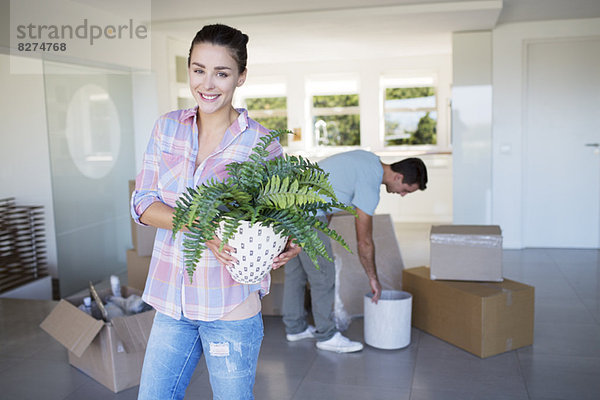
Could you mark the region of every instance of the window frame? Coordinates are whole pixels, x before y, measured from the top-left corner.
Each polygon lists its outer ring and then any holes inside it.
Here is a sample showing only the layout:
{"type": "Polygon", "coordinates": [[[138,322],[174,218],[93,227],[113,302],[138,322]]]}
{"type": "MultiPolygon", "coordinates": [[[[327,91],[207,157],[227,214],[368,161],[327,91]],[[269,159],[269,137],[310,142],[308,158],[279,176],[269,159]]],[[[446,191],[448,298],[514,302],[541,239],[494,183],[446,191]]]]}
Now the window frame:
{"type": "MultiPolygon", "coordinates": [[[[290,129],[289,102],[289,97],[287,91],[287,85],[285,79],[281,77],[263,76],[252,80],[248,79],[242,86],[237,88],[235,92],[233,103],[236,108],[241,107],[248,110],[248,115],[251,119],[274,117],[285,117],[286,121],[286,129],[290,129]],[[285,97],[286,109],[256,110],[249,110],[245,99],[272,98],[278,98],[285,97]]],[[[290,133],[287,139],[287,144],[282,147],[288,148],[290,142],[293,140],[290,133]]]]}
{"type": "Polygon", "coordinates": [[[379,124],[380,128],[379,137],[379,150],[385,152],[438,151],[449,147],[447,135],[447,125],[441,123],[444,100],[440,98],[440,87],[436,73],[428,71],[406,71],[380,76],[380,119],[379,124]],[[416,144],[386,145],[385,125],[386,121],[385,116],[386,112],[395,112],[398,111],[405,111],[409,112],[422,111],[436,111],[436,144],[416,144]],[[415,88],[417,87],[432,87],[435,94],[435,105],[433,108],[429,107],[405,108],[385,108],[386,96],[386,89],[399,88],[415,88]]]}
{"type": "Polygon", "coordinates": [[[360,148],[362,143],[362,132],[360,124],[361,114],[361,108],[360,77],[355,75],[342,75],[331,76],[312,76],[307,78],[305,86],[308,108],[308,113],[307,124],[310,128],[310,134],[306,144],[309,148],[313,148],[318,151],[324,151],[335,153],[346,150],[360,148]],[[319,145],[317,142],[314,119],[319,116],[341,116],[344,115],[358,115],[359,119],[359,145],[319,145]],[[314,97],[319,96],[337,96],[340,95],[356,95],[358,99],[358,106],[314,107],[314,97]]]}

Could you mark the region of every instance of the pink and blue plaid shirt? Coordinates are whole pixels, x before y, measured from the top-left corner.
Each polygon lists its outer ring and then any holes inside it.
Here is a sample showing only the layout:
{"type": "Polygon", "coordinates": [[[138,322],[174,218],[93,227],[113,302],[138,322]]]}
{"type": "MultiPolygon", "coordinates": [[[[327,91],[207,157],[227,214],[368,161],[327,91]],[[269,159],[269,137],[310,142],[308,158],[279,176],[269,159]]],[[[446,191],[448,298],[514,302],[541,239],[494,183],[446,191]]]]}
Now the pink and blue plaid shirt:
{"type": "MultiPolygon", "coordinates": [[[[225,168],[228,163],[245,161],[260,137],[267,134],[268,130],[248,117],[247,110],[239,109],[240,116],[227,130],[221,143],[196,169],[195,164],[198,152],[197,107],[190,109],[169,112],[158,119],[144,155],[142,169],[136,179],[136,187],[131,200],[131,213],[136,222],[140,223],[139,218],[152,203],[159,201],[173,207],[186,188],[198,186],[212,178],[223,181],[227,176],[225,168]]],[[[198,264],[191,284],[185,268],[182,247],[184,233],[179,232],[173,240],[171,230],[157,229],[149,271],[143,296],[143,300],[160,312],[177,319],[182,315],[190,319],[208,321],[220,319],[240,304],[254,291],[259,291],[261,297],[269,293],[270,283],[270,273],[261,282],[253,285],[241,284],[233,281],[226,269],[218,262],[210,250],[206,250],[198,264]]],[[[269,146],[270,158],[280,157],[284,151],[277,141],[269,146]]]]}

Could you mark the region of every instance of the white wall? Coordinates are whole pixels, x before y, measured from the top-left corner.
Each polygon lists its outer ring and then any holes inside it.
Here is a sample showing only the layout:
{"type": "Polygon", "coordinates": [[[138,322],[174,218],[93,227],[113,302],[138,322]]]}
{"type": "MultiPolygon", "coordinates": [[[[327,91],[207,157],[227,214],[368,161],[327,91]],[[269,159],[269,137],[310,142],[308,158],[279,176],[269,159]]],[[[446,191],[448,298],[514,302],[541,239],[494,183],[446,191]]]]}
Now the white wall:
{"type": "MultiPolygon", "coordinates": [[[[361,113],[361,148],[374,152],[380,156],[383,162],[391,163],[407,157],[414,156],[414,152],[391,151],[381,146],[378,137],[381,133],[380,124],[383,117],[381,109],[382,94],[380,90],[380,77],[392,75],[430,73],[436,77],[438,92],[438,152],[450,152],[449,133],[448,104],[452,75],[451,54],[434,55],[359,61],[282,64],[249,66],[249,82],[254,74],[256,77],[285,75],[289,98],[296,97],[288,106],[288,115],[290,127],[301,127],[304,135],[311,135],[310,104],[305,92],[305,83],[311,76],[327,74],[336,75],[355,75],[359,80],[359,89],[361,113]]],[[[419,222],[450,223],[452,219],[452,156],[448,154],[427,154],[418,156],[427,164],[429,176],[428,189],[402,198],[396,195],[389,194],[382,189],[381,200],[376,212],[390,214],[395,222],[419,222]]],[[[292,142],[289,151],[299,153],[316,161],[331,153],[330,149],[317,149],[309,146],[309,141],[303,143],[299,142],[292,142]]]]}
{"type": "MultiPolygon", "coordinates": [[[[452,76],[452,59],[450,54],[433,55],[383,59],[335,61],[312,63],[305,63],[257,65],[249,65],[248,70],[248,84],[252,79],[273,76],[284,76],[288,90],[288,97],[301,95],[302,102],[296,100],[288,106],[288,117],[291,124],[301,122],[303,135],[310,134],[312,130],[310,119],[306,117],[309,113],[310,103],[307,101],[303,87],[306,81],[314,76],[329,75],[333,77],[337,75],[353,76],[359,79],[359,89],[361,113],[362,148],[383,153],[386,149],[377,145],[377,136],[380,135],[381,107],[380,77],[393,75],[420,74],[433,74],[436,78],[438,89],[438,126],[440,130],[438,133],[439,151],[449,151],[449,124],[448,101],[450,97],[450,88],[452,76]]],[[[304,143],[298,143],[289,150],[308,151],[313,152],[313,148],[308,145],[312,142],[308,141],[304,143]]]]}
{"type": "MultiPolygon", "coordinates": [[[[264,65],[249,65],[247,83],[264,82],[265,78],[275,78],[285,83],[287,91],[288,105],[288,124],[290,129],[300,128],[305,140],[301,142],[290,142],[288,152],[302,155],[316,161],[341,149],[314,148],[310,137],[305,136],[311,134],[310,101],[307,96],[305,83],[310,77],[328,75],[332,77],[349,76],[358,78],[361,112],[361,148],[377,153],[385,163],[391,163],[416,154],[413,150],[406,152],[390,150],[380,146],[378,138],[381,132],[380,125],[382,119],[380,77],[394,74],[405,75],[431,74],[435,77],[438,89],[438,140],[439,144],[435,150],[447,154],[428,154],[420,156],[427,165],[429,174],[429,183],[426,191],[414,194],[401,199],[382,190],[380,205],[375,212],[391,214],[395,222],[423,222],[452,223],[452,157],[449,153],[450,147],[449,99],[452,74],[452,60],[449,54],[419,56],[362,61],[324,61],[316,63],[284,63],[264,65]]],[[[167,44],[170,63],[165,69],[167,73],[157,74],[158,86],[170,86],[171,99],[159,93],[159,108],[169,106],[169,99],[174,109],[173,99],[177,96],[177,88],[184,86],[174,84],[174,55],[187,56],[188,45],[170,38],[167,44]]],[[[140,143],[148,141],[147,132],[136,132],[136,142],[140,143]]],[[[138,164],[142,154],[138,152],[136,156],[138,164]]]]}
{"type": "Polygon", "coordinates": [[[492,35],[490,31],[457,33],[453,34],[453,72],[452,105],[453,171],[453,221],[457,224],[490,224],[492,212],[491,195],[491,183],[492,103],[492,35]]]}
{"type": "Polygon", "coordinates": [[[493,102],[492,183],[493,223],[501,225],[504,237],[504,246],[508,248],[519,248],[523,247],[523,160],[523,146],[526,138],[523,137],[523,99],[527,94],[524,82],[524,47],[527,41],[550,38],[588,37],[600,35],[600,19],[588,19],[534,22],[502,25],[493,31],[493,102]]]}
{"type": "Polygon", "coordinates": [[[57,267],[56,242],[51,181],[44,88],[41,59],[17,57],[13,60],[21,70],[29,70],[32,74],[10,74],[10,56],[0,53],[0,87],[3,94],[0,98],[0,136],[1,140],[0,153],[1,166],[0,171],[0,198],[15,197],[18,204],[27,205],[43,205],[45,215],[45,228],[47,251],[47,259],[50,275],[58,278],[57,267]]]}

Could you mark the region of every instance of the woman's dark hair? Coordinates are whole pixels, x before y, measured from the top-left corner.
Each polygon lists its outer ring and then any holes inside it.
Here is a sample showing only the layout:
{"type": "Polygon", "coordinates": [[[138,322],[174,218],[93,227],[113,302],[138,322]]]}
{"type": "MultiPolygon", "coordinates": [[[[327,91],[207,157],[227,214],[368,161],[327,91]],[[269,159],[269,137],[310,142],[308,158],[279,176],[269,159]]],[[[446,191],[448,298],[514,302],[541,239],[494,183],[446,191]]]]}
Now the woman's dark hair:
{"type": "Polygon", "coordinates": [[[195,36],[191,44],[188,57],[188,67],[190,66],[192,50],[196,44],[205,43],[227,47],[230,51],[231,55],[237,63],[240,74],[246,69],[247,59],[247,50],[246,46],[248,42],[248,36],[237,29],[221,24],[205,25],[195,36]]]}
{"type": "Polygon", "coordinates": [[[428,179],[426,166],[420,158],[408,158],[391,164],[391,169],[395,172],[403,175],[403,183],[410,185],[417,183],[420,190],[425,190],[428,179]]]}

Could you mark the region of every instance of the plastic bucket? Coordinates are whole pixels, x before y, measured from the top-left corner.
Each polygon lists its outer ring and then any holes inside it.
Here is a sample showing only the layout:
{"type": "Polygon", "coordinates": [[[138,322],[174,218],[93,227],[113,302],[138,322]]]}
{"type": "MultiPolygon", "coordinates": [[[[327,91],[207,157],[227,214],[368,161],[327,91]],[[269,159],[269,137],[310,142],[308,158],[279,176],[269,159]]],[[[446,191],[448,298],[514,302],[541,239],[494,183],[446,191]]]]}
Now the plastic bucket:
{"type": "Polygon", "coordinates": [[[372,302],[372,292],[364,296],[364,338],[366,343],[373,347],[387,350],[404,348],[410,344],[411,334],[411,325],[412,295],[407,292],[395,290],[384,290],[377,304],[372,302]]]}

